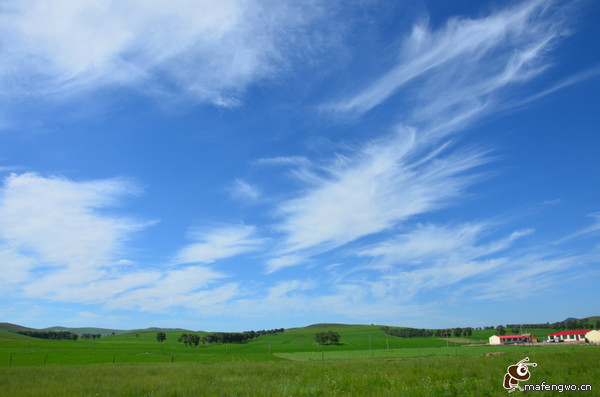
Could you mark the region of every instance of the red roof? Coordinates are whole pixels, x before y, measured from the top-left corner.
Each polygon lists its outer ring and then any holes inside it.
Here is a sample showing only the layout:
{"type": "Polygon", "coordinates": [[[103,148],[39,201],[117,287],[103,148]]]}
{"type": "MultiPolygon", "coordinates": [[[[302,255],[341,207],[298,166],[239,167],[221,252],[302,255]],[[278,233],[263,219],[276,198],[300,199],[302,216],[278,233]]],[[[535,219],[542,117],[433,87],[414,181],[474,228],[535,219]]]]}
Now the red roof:
{"type": "Polygon", "coordinates": [[[530,334],[525,334],[523,335],[502,335],[498,337],[502,339],[509,338],[527,338],[531,336],[530,334]]]}
{"type": "Polygon", "coordinates": [[[589,332],[591,331],[589,330],[577,330],[573,331],[561,331],[550,334],[548,335],[550,336],[569,335],[584,335],[589,332]]]}

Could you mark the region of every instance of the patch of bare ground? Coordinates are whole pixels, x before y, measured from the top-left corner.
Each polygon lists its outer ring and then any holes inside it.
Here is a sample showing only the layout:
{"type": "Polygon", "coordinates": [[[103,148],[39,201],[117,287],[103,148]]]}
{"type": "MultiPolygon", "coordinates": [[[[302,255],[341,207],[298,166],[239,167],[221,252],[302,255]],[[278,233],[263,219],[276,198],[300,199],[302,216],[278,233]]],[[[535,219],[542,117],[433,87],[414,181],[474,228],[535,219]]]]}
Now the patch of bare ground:
{"type": "Polygon", "coordinates": [[[470,344],[478,342],[472,339],[456,337],[457,338],[437,338],[444,341],[446,341],[447,339],[448,342],[453,343],[470,344]]]}

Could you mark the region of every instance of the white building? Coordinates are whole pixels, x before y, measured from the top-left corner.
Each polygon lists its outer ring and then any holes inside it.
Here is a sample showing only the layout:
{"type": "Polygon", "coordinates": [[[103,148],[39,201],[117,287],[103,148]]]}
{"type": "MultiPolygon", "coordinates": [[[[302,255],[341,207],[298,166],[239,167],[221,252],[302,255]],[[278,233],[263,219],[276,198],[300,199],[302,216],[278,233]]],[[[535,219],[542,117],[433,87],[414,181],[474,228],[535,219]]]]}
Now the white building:
{"type": "Polygon", "coordinates": [[[585,334],[585,338],[591,343],[596,344],[600,344],[600,330],[591,330],[585,334]]]}
{"type": "Polygon", "coordinates": [[[561,331],[553,333],[548,335],[548,340],[552,342],[584,342],[586,338],[586,334],[590,332],[590,330],[576,330],[574,331],[561,331]]]}
{"type": "Polygon", "coordinates": [[[513,344],[518,343],[532,343],[532,334],[521,334],[519,335],[499,335],[501,336],[496,335],[489,337],[489,344],[492,345],[513,344]]]}

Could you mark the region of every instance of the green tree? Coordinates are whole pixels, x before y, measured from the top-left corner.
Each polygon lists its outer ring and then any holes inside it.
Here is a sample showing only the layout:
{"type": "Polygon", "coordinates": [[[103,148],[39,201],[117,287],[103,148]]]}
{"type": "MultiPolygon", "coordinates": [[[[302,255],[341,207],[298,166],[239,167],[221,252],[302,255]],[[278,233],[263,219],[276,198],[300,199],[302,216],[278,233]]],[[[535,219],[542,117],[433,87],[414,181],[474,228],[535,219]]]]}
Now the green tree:
{"type": "Polygon", "coordinates": [[[460,337],[462,334],[462,328],[458,327],[459,328],[454,328],[453,331],[453,336],[456,337],[460,337]]]}
{"type": "Polygon", "coordinates": [[[158,342],[162,342],[166,340],[166,334],[163,332],[158,332],[156,338],[158,342]]]}
{"type": "Polygon", "coordinates": [[[315,334],[315,339],[319,345],[323,345],[327,343],[328,339],[328,336],[326,332],[319,332],[315,334]]]}
{"type": "Polygon", "coordinates": [[[340,337],[340,335],[336,332],[332,331],[329,331],[325,332],[320,332],[315,334],[315,339],[320,345],[329,344],[335,344],[339,343],[340,337]]]}
{"type": "Polygon", "coordinates": [[[496,327],[496,331],[498,335],[505,335],[506,331],[505,332],[505,327],[501,325],[499,325],[496,327]]]}
{"type": "Polygon", "coordinates": [[[329,342],[330,343],[335,344],[339,343],[340,337],[340,335],[336,332],[332,331],[328,331],[327,335],[329,342]]]}

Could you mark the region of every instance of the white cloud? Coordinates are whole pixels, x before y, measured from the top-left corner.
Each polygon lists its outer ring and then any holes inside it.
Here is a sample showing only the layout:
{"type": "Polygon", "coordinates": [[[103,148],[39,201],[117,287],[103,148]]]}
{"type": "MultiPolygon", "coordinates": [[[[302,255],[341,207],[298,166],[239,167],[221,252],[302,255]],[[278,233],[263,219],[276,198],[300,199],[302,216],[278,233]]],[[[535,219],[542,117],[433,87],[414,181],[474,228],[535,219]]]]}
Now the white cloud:
{"type": "Polygon", "coordinates": [[[411,100],[402,106],[408,115],[411,123],[424,122],[430,130],[443,130],[445,124],[452,120],[454,130],[461,119],[463,123],[486,110],[487,104],[495,99],[492,94],[509,85],[529,81],[549,66],[546,54],[557,39],[566,33],[561,12],[548,5],[552,4],[545,0],[531,0],[481,19],[451,19],[446,26],[434,32],[423,24],[415,25],[400,49],[397,63],[388,72],[374,80],[371,84],[353,96],[326,106],[329,110],[356,115],[366,112],[384,102],[404,88],[411,100]],[[419,81],[419,90],[413,90],[409,84],[419,81]]]}
{"type": "Polygon", "coordinates": [[[299,280],[290,280],[286,281],[282,281],[278,283],[274,286],[267,289],[267,294],[266,301],[277,300],[283,297],[288,295],[292,292],[297,291],[304,291],[313,287],[314,287],[314,283],[309,282],[305,281],[303,282],[299,280]]]}
{"type": "Polygon", "coordinates": [[[319,11],[310,4],[295,4],[286,2],[250,0],[196,1],[189,0],[121,1],[110,0],[86,2],[71,0],[60,0],[50,3],[40,0],[24,0],[5,3],[0,11],[0,87],[6,95],[67,95],[112,84],[132,86],[149,92],[175,91],[196,99],[227,107],[237,105],[240,95],[249,84],[275,75],[284,69],[288,54],[300,53],[311,32],[304,28],[319,11]]]}
{"type": "Polygon", "coordinates": [[[576,232],[569,235],[557,241],[557,244],[563,243],[574,238],[588,235],[595,232],[600,231],[600,212],[592,213],[587,215],[595,220],[592,225],[586,227],[581,229],[576,232]]]}
{"type": "Polygon", "coordinates": [[[520,237],[528,236],[533,231],[527,230],[513,232],[507,237],[482,244],[481,240],[489,233],[492,225],[484,223],[475,223],[445,227],[433,225],[420,225],[408,232],[386,241],[375,243],[359,251],[358,256],[371,257],[375,260],[368,265],[358,267],[351,272],[375,271],[369,284],[383,296],[395,296],[402,295],[402,299],[409,299],[416,293],[455,284],[469,278],[486,274],[493,279],[491,271],[506,263],[508,259],[502,256],[494,258],[490,257],[510,247],[512,243],[520,237]]]}
{"type": "Polygon", "coordinates": [[[0,252],[3,281],[30,297],[41,297],[61,300],[96,301],[136,285],[145,277],[138,275],[115,279],[112,273],[118,267],[117,256],[124,248],[124,243],[131,234],[148,226],[152,222],[144,222],[121,216],[108,215],[104,212],[107,208],[117,205],[124,196],[139,194],[139,189],[130,182],[116,179],[78,182],[56,177],[45,177],[27,172],[26,174],[12,174],[6,178],[0,191],[0,252]]]}
{"type": "Polygon", "coordinates": [[[378,258],[378,263],[387,266],[396,264],[411,265],[432,264],[441,261],[445,263],[459,261],[466,262],[504,250],[519,238],[527,236],[533,233],[532,229],[519,230],[511,233],[508,237],[496,240],[486,244],[479,243],[490,231],[493,225],[489,223],[467,223],[452,226],[418,225],[407,233],[398,235],[393,239],[376,243],[359,251],[357,255],[378,258]]]}
{"type": "Polygon", "coordinates": [[[255,164],[262,165],[271,165],[292,166],[298,166],[305,165],[309,164],[309,160],[303,156],[279,156],[277,157],[265,158],[261,158],[254,161],[255,164]]]}
{"type": "Polygon", "coordinates": [[[237,199],[252,203],[257,201],[260,198],[261,194],[260,190],[256,187],[249,184],[241,179],[236,179],[233,184],[230,190],[233,197],[237,199]]]}
{"type": "Polygon", "coordinates": [[[42,266],[75,266],[79,268],[92,267],[108,263],[113,255],[117,253],[129,234],[148,226],[149,222],[142,222],[120,217],[103,215],[100,210],[117,204],[119,199],[126,195],[137,194],[140,190],[134,185],[124,180],[106,180],[83,182],[74,182],[66,179],[53,177],[48,178],[27,172],[26,174],[12,174],[4,180],[4,185],[0,193],[0,238],[23,253],[31,253],[42,266]]]}
{"type": "Polygon", "coordinates": [[[4,291],[8,291],[12,287],[18,286],[23,282],[29,280],[30,276],[29,271],[36,266],[36,259],[20,254],[18,248],[5,243],[5,244],[0,243],[0,285],[4,291]]]}
{"type": "Polygon", "coordinates": [[[126,309],[153,312],[164,312],[167,308],[182,307],[197,310],[199,314],[205,316],[211,314],[222,314],[224,309],[222,305],[238,296],[239,292],[238,283],[233,282],[220,285],[210,289],[204,287],[223,277],[203,266],[195,266],[195,268],[166,274],[164,278],[144,287],[129,291],[113,298],[105,304],[108,309],[126,309]],[[180,289],[174,281],[183,277],[193,277],[189,281],[180,289]]]}
{"type": "Polygon", "coordinates": [[[596,277],[599,273],[596,266],[600,259],[597,254],[589,254],[577,255],[556,253],[542,247],[534,247],[520,255],[514,254],[502,267],[502,271],[498,273],[490,280],[481,280],[464,287],[460,293],[469,293],[477,300],[511,300],[528,297],[539,293],[557,285],[574,283],[578,280],[596,277]]]}
{"type": "Polygon", "coordinates": [[[188,245],[180,250],[175,258],[175,262],[180,263],[211,263],[216,260],[234,256],[243,253],[253,251],[259,249],[264,242],[264,239],[252,237],[255,232],[255,227],[243,225],[231,225],[205,231],[195,230],[189,236],[197,242],[188,245]]]}
{"type": "MultiPolygon", "coordinates": [[[[106,208],[117,205],[126,195],[139,194],[139,189],[130,182],[117,179],[77,182],[63,178],[42,176],[29,173],[20,175],[12,174],[6,178],[0,192],[0,284],[6,292],[11,290],[16,296],[62,302],[94,304],[101,304],[109,308],[128,308],[147,311],[161,311],[173,306],[191,307],[216,304],[237,295],[237,283],[214,285],[226,276],[206,266],[196,265],[163,269],[141,266],[121,257],[126,248],[124,244],[130,235],[152,223],[106,213],[106,208]]],[[[248,226],[227,226],[205,234],[198,232],[192,234],[200,242],[186,247],[177,255],[181,262],[209,262],[256,249],[263,241],[252,237],[255,228],[248,226]]]]}
{"type": "Polygon", "coordinates": [[[297,265],[306,262],[306,258],[299,255],[285,255],[274,258],[269,259],[267,262],[267,273],[272,273],[286,267],[296,266],[297,265]]]}
{"type": "Polygon", "coordinates": [[[277,227],[287,235],[281,252],[288,254],[302,250],[308,250],[320,252],[340,246],[364,236],[386,230],[415,215],[435,210],[448,204],[450,200],[458,197],[474,179],[466,173],[485,162],[483,153],[475,151],[455,151],[442,156],[442,152],[449,149],[444,145],[429,151],[413,130],[403,129],[391,137],[370,143],[346,155],[339,155],[336,160],[314,172],[304,171],[301,176],[309,186],[299,197],[283,202],[278,208],[283,220],[277,227]]]}

